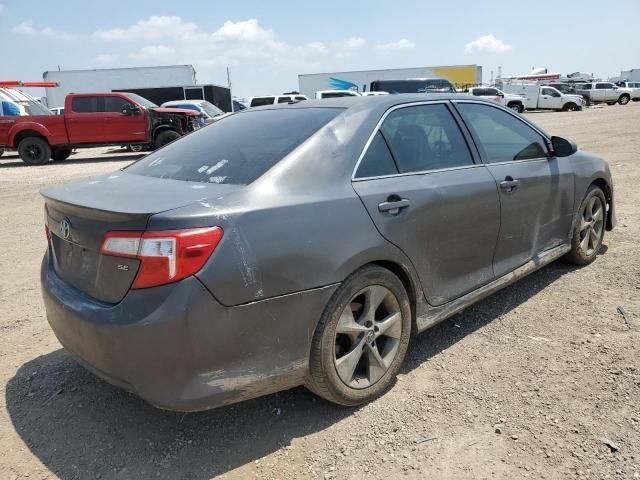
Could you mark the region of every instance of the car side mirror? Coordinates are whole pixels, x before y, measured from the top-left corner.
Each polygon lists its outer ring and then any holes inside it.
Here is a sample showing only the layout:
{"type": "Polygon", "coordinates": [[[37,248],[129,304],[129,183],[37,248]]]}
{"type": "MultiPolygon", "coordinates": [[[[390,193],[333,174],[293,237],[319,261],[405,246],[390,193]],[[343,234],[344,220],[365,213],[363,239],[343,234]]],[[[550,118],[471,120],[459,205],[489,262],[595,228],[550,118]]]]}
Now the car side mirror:
{"type": "Polygon", "coordinates": [[[566,157],[571,155],[577,152],[578,148],[575,142],[565,138],[557,136],[551,137],[551,141],[555,157],[566,157]]]}
{"type": "Polygon", "coordinates": [[[122,107],[121,112],[124,115],[134,115],[139,114],[140,110],[138,107],[133,105],[129,103],[125,103],[122,107]]]}

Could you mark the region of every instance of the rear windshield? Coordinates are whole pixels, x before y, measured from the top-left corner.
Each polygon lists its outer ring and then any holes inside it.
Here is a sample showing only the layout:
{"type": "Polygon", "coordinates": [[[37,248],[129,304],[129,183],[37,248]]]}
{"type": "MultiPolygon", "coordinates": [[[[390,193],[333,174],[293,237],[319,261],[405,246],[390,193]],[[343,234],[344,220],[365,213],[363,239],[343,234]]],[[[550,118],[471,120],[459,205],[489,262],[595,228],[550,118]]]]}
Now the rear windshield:
{"type": "Polygon", "coordinates": [[[248,111],[231,115],[163,148],[128,167],[126,171],[130,173],[154,177],[206,183],[246,185],[254,181],[336,116],[343,110],[338,108],[316,108],[294,109],[282,109],[248,111]]]}

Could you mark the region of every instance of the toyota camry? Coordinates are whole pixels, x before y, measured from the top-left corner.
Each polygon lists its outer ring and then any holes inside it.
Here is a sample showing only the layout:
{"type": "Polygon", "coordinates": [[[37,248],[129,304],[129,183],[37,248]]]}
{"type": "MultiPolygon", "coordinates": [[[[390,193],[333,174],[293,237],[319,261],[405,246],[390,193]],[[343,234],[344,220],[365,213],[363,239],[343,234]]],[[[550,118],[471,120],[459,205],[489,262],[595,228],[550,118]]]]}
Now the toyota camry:
{"type": "Polygon", "coordinates": [[[234,114],[185,137],[112,174],[43,191],[48,248],[42,264],[41,280],[48,321],[66,351],[90,371],[162,408],[186,411],[210,408],[302,385],[337,405],[357,405],[376,398],[393,386],[413,333],[423,331],[511,283],[559,258],[584,266],[595,260],[606,232],[615,226],[613,183],[606,161],[578,149],[572,141],[548,134],[522,116],[496,104],[465,95],[433,94],[343,98],[264,107],[234,114]]]}

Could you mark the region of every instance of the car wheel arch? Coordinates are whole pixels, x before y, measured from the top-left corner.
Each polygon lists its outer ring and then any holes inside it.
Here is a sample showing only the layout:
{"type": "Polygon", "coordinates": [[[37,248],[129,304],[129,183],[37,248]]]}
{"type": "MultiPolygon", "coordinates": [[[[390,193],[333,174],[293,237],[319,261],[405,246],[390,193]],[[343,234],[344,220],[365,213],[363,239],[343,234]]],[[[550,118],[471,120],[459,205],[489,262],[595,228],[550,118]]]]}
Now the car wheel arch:
{"type": "Polygon", "coordinates": [[[16,133],[13,138],[11,142],[12,147],[17,148],[21,141],[27,138],[32,137],[36,137],[40,138],[48,143],[49,143],[49,139],[44,135],[42,133],[35,130],[28,129],[24,129],[16,133]]]}
{"type": "Polygon", "coordinates": [[[606,230],[611,231],[613,227],[611,211],[612,205],[612,189],[610,185],[607,180],[601,177],[597,177],[591,181],[583,195],[593,186],[597,186],[604,192],[606,201],[609,208],[607,212],[606,221],[606,230]]]}

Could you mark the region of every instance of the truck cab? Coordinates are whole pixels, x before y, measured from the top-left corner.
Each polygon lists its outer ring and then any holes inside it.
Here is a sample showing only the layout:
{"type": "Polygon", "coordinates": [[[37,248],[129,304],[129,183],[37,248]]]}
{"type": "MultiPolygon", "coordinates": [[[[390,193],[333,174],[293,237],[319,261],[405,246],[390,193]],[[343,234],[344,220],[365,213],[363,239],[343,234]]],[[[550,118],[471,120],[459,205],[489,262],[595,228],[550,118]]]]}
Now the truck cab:
{"type": "Polygon", "coordinates": [[[468,89],[466,93],[479,97],[488,99],[505,106],[519,113],[523,112],[525,108],[524,101],[525,103],[524,97],[520,95],[506,93],[495,87],[473,87],[468,89]]]}

